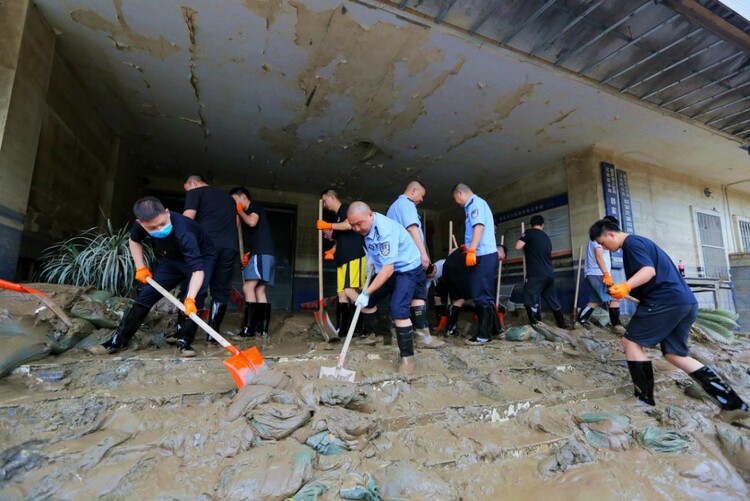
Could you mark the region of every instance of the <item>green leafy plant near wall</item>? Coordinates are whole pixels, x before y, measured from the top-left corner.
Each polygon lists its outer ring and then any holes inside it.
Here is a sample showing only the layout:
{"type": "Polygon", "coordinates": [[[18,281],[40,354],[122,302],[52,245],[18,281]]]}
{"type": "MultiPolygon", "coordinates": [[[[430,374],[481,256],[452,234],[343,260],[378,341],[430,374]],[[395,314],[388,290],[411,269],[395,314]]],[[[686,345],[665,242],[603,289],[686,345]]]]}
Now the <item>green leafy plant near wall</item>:
{"type": "MultiPolygon", "coordinates": [[[[137,285],[134,280],[135,266],[130,255],[128,243],[130,232],[129,227],[114,231],[109,220],[107,231],[103,233],[98,228],[91,228],[83,231],[46,249],[41,258],[44,263],[40,268],[39,279],[52,283],[94,287],[101,290],[105,290],[115,295],[128,297],[134,294],[137,285]]],[[[150,246],[144,243],[144,257],[148,266],[151,267],[155,260],[154,252],[150,246]]]]}

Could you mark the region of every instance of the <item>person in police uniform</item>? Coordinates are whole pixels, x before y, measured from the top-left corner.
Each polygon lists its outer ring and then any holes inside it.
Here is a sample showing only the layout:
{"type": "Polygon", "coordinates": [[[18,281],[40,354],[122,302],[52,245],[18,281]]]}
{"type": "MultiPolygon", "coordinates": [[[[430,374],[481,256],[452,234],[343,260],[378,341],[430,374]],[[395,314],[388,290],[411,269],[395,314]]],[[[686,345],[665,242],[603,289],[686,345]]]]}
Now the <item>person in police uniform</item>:
{"type": "Polygon", "coordinates": [[[475,194],[468,185],[459,182],[452,190],[454,201],[465,210],[465,240],[466,250],[465,263],[469,270],[471,292],[478,319],[478,330],[476,335],[465,342],[470,345],[483,345],[490,342],[494,328],[496,315],[494,291],[498,268],[498,254],[494,230],[494,220],[492,212],[487,202],[475,194]]]}
{"type": "Polygon", "coordinates": [[[368,263],[374,264],[376,273],[369,286],[356,298],[355,305],[361,306],[370,329],[377,328],[372,324],[377,322],[376,305],[387,296],[391,296],[390,311],[392,320],[395,325],[400,356],[398,372],[412,374],[415,369],[413,329],[409,307],[417,289],[424,278],[424,272],[419,251],[410,235],[403,226],[382,214],[373,212],[365,202],[357,201],[350,205],[347,215],[347,219],[353,230],[364,237],[368,263]]]}

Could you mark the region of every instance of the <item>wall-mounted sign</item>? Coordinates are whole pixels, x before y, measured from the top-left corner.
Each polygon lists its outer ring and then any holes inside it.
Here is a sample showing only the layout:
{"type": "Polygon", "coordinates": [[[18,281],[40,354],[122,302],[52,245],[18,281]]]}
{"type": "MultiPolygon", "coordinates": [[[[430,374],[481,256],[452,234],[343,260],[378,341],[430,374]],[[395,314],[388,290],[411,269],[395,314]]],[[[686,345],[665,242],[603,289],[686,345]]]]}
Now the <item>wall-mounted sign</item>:
{"type": "Polygon", "coordinates": [[[568,198],[566,193],[557,196],[535,202],[509,211],[496,213],[494,219],[497,226],[496,238],[499,243],[502,236],[504,236],[505,244],[508,249],[508,259],[521,258],[523,252],[515,250],[514,245],[521,235],[521,221],[528,227],[531,216],[538,214],[544,217],[545,221],[544,231],[550,237],[554,256],[571,252],[570,222],[568,208],[568,198]]]}

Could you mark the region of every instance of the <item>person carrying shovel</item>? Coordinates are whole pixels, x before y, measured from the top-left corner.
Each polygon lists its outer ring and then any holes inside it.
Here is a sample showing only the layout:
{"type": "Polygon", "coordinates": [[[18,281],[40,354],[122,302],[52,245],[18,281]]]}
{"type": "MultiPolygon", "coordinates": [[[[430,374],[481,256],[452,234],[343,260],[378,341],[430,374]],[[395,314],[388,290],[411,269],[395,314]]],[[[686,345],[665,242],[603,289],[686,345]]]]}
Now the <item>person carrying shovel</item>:
{"type": "Polygon", "coordinates": [[[714,368],[705,365],[690,356],[687,343],[691,326],[697,318],[698,305],[694,295],[669,256],[652,241],[644,237],[623,232],[618,225],[607,219],[601,219],[590,226],[589,237],[611,252],[622,249],[624,269],[627,281],[609,287],[609,294],[616,299],[622,299],[631,294],[639,303],[622,339],[628,366],[635,389],[634,396],[643,403],[654,406],[654,377],[652,364],[642,348],[660,345],[664,358],[673,365],[685,372],[703,388],[720,406],[723,411],[748,411],[748,406],[714,368]]]}
{"type": "Polygon", "coordinates": [[[374,265],[376,274],[369,286],[356,298],[355,305],[361,307],[370,330],[376,331],[377,315],[377,303],[391,294],[390,312],[395,326],[400,356],[397,372],[411,374],[415,371],[413,328],[410,316],[410,304],[424,278],[424,272],[419,251],[406,229],[395,221],[379,213],[374,213],[366,203],[358,201],[351,204],[346,217],[353,230],[364,237],[368,262],[374,265]]]}
{"type": "MultiPolygon", "coordinates": [[[[188,278],[189,283],[184,304],[186,317],[203,307],[216,256],[216,250],[212,238],[198,223],[178,213],[170,213],[157,198],[145,197],[134,203],[133,210],[136,220],[131,230],[129,242],[130,253],[136,267],[135,279],[145,284],[149,277],[167,289],[172,289],[188,278]],[[146,265],[143,252],[143,240],[150,238],[156,254],[162,256],[154,276],[146,265]]],[[[145,285],[123,318],[111,339],[103,344],[90,347],[89,352],[99,355],[113,353],[127,346],[153,306],[163,296],[150,285],[145,285]]],[[[193,357],[196,353],[191,347],[198,327],[194,322],[186,322],[178,335],[177,345],[182,357],[193,357]]]]}

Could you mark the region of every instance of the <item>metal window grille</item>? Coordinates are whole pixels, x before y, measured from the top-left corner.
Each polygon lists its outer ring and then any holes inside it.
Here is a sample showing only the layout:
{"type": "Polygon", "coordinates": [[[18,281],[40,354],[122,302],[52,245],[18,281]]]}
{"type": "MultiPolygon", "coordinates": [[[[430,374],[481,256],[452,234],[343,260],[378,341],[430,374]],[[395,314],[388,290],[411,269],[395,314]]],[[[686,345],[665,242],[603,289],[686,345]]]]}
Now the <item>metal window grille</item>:
{"type": "Polygon", "coordinates": [[[738,227],[740,240],[741,250],[743,252],[750,252],[750,220],[738,219],[738,227]]]}
{"type": "Polygon", "coordinates": [[[706,277],[711,278],[721,279],[728,276],[728,266],[721,224],[721,218],[716,215],[704,212],[696,211],[696,224],[697,222],[702,259],[706,277]]]}

